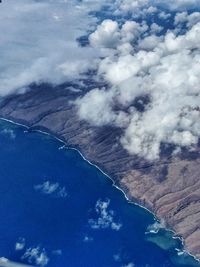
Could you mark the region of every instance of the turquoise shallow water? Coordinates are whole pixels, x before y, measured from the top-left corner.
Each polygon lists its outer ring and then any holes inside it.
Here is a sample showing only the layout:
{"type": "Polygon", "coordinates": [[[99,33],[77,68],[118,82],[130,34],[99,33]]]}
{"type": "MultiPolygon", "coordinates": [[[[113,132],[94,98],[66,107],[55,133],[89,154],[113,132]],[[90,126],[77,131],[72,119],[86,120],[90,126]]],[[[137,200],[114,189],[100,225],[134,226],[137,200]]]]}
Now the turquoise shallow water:
{"type": "Polygon", "coordinates": [[[116,267],[145,267],[200,266],[191,257],[181,252],[182,248],[180,240],[174,238],[171,232],[161,229],[156,233],[149,233],[149,227],[155,223],[155,219],[151,213],[136,205],[128,203],[122,192],[112,186],[112,181],[93,166],[83,159],[77,151],[69,149],[59,149],[64,145],[54,138],[37,132],[31,132],[23,127],[0,120],[0,213],[1,217],[0,224],[0,257],[5,257],[13,261],[38,266],[61,267],[116,267]]]}

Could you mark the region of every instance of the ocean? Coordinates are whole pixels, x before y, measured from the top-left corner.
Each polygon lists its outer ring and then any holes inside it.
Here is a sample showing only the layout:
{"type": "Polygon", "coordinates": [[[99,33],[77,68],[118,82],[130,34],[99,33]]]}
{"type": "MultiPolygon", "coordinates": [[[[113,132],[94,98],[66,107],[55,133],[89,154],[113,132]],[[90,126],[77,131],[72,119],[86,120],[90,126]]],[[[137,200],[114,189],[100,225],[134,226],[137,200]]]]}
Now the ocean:
{"type": "Polygon", "coordinates": [[[113,186],[113,182],[97,168],[85,160],[78,151],[65,147],[62,142],[49,135],[34,131],[30,131],[25,127],[2,120],[0,120],[0,143],[1,147],[0,154],[0,257],[4,257],[13,262],[21,263],[33,266],[69,267],[168,267],[183,266],[187,267],[200,266],[193,258],[184,251],[181,240],[174,236],[173,232],[165,229],[162,224],[156,220],[152,213],[137,205],[128,202],[122,191],[113,186]]]}

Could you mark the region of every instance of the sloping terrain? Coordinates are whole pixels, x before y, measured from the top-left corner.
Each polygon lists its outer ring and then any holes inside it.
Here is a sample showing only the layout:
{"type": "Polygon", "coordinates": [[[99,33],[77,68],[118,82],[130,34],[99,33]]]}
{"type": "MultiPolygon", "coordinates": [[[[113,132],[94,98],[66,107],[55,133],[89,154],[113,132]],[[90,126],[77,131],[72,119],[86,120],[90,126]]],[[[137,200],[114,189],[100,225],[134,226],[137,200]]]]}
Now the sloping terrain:
{"type": "Polygon", "coordinates": [[[47,131],[64,140],[68,146],[78,148],[86,158],[97,165],[114,179],[117,185],[121,187],[126,193],[130,199],[139,203],[153,211],[160,218],[164,218],[169,226],[184,238],[187,250],[196,256],[200,258],[200,150],[199,146],[195,151],[190,151],[184,150],[176,156],[171,153],[170,147],[163,146],[163,151],[159,161],[151,162],[146,161],[137,157],[131,156],[124,150],[118,141],[122,129],[111,127],[101,127],[96,128],[91,126],[77,117],[76,107],[72,103],[74,99],[78,97],[81,91],[68,88],[48,88],[42,85],[39,89],[33,89],[24,94],[12,97],[12,95],[2,100],[0,104],[0,117],[20,122],[34,129],[40,129],[47,131]]]}

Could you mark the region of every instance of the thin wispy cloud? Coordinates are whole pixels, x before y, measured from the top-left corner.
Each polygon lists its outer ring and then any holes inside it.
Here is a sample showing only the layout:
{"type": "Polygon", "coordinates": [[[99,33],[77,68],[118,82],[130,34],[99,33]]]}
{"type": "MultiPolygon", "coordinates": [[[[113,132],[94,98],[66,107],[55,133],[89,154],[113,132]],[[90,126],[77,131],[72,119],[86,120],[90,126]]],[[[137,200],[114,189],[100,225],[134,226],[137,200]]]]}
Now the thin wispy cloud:
{"type": "Polygon", "coordinates": [[[58,182],[54,183],[49,181],[46,181],[42,183],[34,186],[34,189],[39,192],[46,195],[51,195],[60,198],[66,198],[68,194],[67,193],[65,186],[62,187],[58,182]]]}

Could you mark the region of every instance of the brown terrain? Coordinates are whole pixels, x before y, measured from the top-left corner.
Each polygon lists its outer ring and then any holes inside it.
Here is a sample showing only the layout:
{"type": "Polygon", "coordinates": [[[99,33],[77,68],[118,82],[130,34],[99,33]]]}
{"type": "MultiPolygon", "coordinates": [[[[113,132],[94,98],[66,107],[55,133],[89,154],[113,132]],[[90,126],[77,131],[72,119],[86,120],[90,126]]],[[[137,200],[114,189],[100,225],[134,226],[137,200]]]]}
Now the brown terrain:
{"type": "Polygon", "coordinates": [[[31,129],[39,129],[47,131],[64,140],[68,146],[76,148],[80,150],[86,158],[100,167],[104,171],[112,177],[116,184],[124,190],[130,199],[146,207],[155,213],[158,218],[163,218],[169,227],[173,229],[176,233],[184,238],[186,249],[200,259],[200,145],[193,151],[189,151],[185,149],[177,156],[173,156],[171,148],[163,145],[163,150],[159,161],[153,162],[148,162],[135,156],[129,155],[121,146],[117,139],[121,134],[121,129],[111,127],[101,127],[96,128],[83,121],[78,118],[76,108],[71,102],[81,94],[78,90],[74,91],[69,88],[53,88],[43,85],[39,89],[35,88],[24,94],[16,96],[11,96],[2,100],[0,104],[0,117],[13,120],[24,124],[31,127],[31,129]]]}

